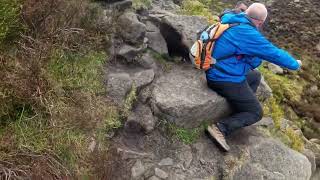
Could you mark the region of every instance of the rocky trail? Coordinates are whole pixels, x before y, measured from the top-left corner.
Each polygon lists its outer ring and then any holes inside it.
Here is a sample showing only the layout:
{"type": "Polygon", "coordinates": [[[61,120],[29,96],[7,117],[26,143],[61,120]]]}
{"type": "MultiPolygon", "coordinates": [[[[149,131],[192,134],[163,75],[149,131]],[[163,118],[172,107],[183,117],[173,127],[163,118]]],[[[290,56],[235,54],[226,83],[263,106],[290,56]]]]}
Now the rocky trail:
{"type": "MultiPolygon", "coordinates": [[[[272,119],[267,117],[254,125],[237,132],[227,139],[231,147],[231,152],[223,153],[205,133],[202,127],[204,123],[209,123],[227,115],[232,111],[224,98],[207,88],[204,73],[193,69],[191,65],[179,59],[188,59],[188,48],[195,39],[195,34],[208,24],[203,17],[182,15],[177,14],[179,6],[172,1],[154,1],[149,9],[141,9],[137,12],[132,10],[132,0],[124,0],[106,4],[106,13],[117,9],[119,26],[113,45],[109,50],[113,57],[107,68],[105,77],[107,90],[111,99],[120,106],[127,107],[128,98],[135,99],[132,110],[128,114],[124,127],[117,131],[111,139],[110,153],[112,158],[108,162],[109,179],[157,180],[161,179],[178,180],[220,179],[251,180],[263,179],[282,180],[286,179],[299,180],[308,180],[316,170],[316,166],[320,164],[320,147],[311,142],[314,149],[300,153],[291,149],[270,136],[267,129],[274,126],[272,119]],[[193,142],[185,143],[175,137],[170,129],[171,125],[178,128],[191,129],[199,128],[199,134],[193,142]]],[[[270,88],[263,79],[258,89],[257,95],[262,102],[268,99],[273,94],[270,88]]]]}

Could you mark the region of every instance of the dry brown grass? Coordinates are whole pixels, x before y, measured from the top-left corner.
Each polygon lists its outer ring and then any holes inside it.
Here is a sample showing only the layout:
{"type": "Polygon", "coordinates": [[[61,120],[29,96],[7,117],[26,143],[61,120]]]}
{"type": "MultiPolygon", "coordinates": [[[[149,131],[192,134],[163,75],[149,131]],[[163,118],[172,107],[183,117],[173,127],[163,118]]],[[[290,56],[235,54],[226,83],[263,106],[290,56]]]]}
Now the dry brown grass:
{"type": "Polygon", "coordinates": [[[95,154],[105,158],[107,150],[105,135],[109,130],[120,126],[120,117],[117,107],[113,106],[105,97],[105,90],[103,84],[103,67],[108,56],[103,50],[107,44],[106,38],[113,33],[112,17],[109,22],[103,20],[101,7],[86,0],[24,0],[22,5],[20,22],[24,25],[25,29],[11,44],[2,44],[0,53],[0,179],[17,179],[21,178],[42,179],[67,179],[71,177],[96,176],[95,163],[92,159],[95,154]],[[93,138],[97,144],[92,154],[88,149],[93,138]]]}

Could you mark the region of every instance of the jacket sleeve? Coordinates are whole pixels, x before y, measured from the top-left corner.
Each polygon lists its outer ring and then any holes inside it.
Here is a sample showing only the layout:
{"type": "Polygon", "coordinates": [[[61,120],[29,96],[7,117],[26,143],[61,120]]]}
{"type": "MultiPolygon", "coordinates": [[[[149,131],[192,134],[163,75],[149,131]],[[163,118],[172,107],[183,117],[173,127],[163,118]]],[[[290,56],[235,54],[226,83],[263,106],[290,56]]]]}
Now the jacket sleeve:
{"type": "Polygon", "coordinates": [[[261,33],[254,29],[246,29],[245,31],[241,31],[239,35],[240,38],[241,36],[241,41],[237,41],[239,42],[238,46],[240,49],[241,53],[243,53],[247,55],[255,56],[270,62],[289,69],[293,70],[297,70],[300,66],[296,59],[295,59],[287,52],[275,46],[264,37],[261,33]]]}

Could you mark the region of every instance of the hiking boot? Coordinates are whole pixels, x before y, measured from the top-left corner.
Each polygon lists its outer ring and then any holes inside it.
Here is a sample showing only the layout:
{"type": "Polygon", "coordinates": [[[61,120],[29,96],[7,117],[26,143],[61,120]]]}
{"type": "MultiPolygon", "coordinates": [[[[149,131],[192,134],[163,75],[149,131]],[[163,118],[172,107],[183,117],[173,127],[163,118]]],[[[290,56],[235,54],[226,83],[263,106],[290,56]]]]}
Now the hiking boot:
{"type": "Polygon", "coordinates": [[[229,151],[230,149],[229,145],[228,145],[224,136],[222,133],[215,124],[214,124],[210,126],[209,125],[207,129],[209,133],[218,143],[225,151],[229,151]]]}

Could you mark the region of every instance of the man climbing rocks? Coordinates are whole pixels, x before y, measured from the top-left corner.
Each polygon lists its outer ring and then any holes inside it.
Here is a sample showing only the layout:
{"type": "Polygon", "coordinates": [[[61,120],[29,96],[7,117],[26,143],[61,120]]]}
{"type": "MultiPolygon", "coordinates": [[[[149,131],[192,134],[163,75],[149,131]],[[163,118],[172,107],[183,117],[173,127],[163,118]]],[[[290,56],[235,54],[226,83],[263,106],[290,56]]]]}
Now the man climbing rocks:
{"type": "Polygon", "coordinates": [[[216,42],[212,56],[217,62],[214,66],[206,71],[207,85],[213,90],[222,96],[225,97],[232,107],[234,113],[229,117],[220,120],[219,122],[208,127],[208,131],[211,135],[221,146],[225,151],[229,151],[230,148],[227,143],[225,137],[229,135],[236,130],[253,124],[261,119],[263,115],[263,110],[255,94],[261,78],[259,71],[253,70],[262,64],[262,59],[286,68],[293,70],[299,69],[300,63],[284,50],[278,48],[268,41],[259,31],[267,17],[267,9],[262,3],[252,3],[244,13],[234,14],[236,13],[226,13],[221,18],[222,24],[231,24],[235,23],[239,24],[226,30],[216,42]]]}

